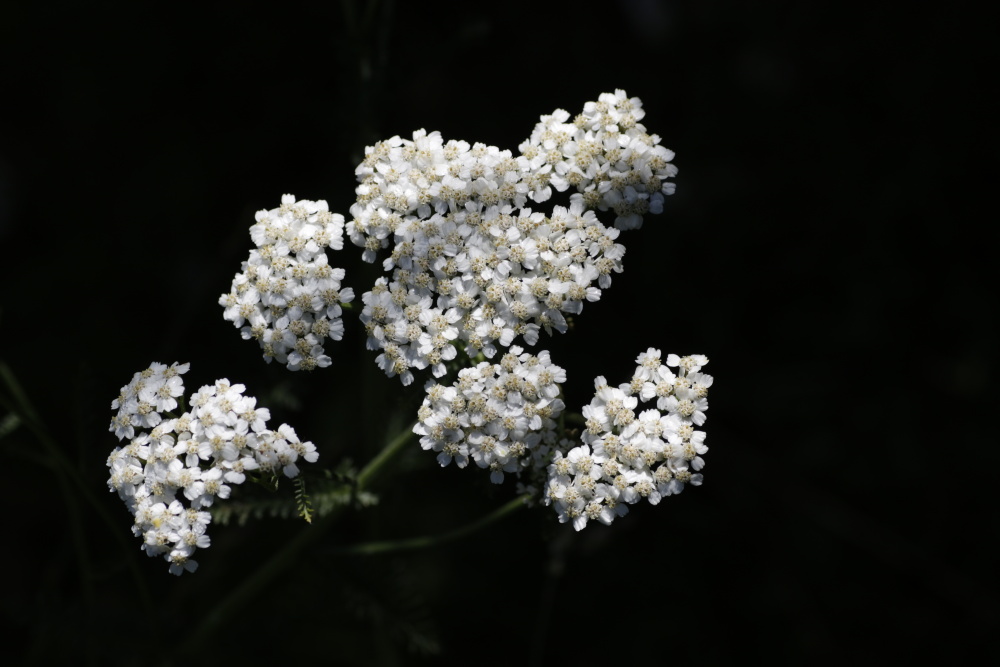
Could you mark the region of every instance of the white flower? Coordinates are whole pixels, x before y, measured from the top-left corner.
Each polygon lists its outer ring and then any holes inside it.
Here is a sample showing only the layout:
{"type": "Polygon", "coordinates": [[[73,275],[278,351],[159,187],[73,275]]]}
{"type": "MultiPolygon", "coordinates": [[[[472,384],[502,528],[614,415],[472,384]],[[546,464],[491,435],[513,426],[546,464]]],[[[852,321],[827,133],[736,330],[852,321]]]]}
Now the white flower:
{"type": "Polygon", "coordinates": [[[398,374],[405,385],[413,381],[413,369],[431,368],[435,378],[445,374],[444,362],[462,348],[472,357],[482,352],[489,359],[520,337],[529,344],[536,344],[539,330],[565,332],[568,328],[566,314],[581,314],[584,302],[597,301],[621,267],[625,247],[615,242],[619,230],[604,227],[582,199],[569,207],[553,206],[550,214],[527,207],[549,200],[556,175],[549,160],[562,161],[561,149],[573,150],[570,133],[578,131],[564,111],[545,119],[547,129],[536,138],[540,146],[523,145],[521,158],[496,147],[443,140],[438,132],[416,131],[411,140],[396,137],[366,149],[366,157],[356,171],[360,183],[347,230],[353,243],[364,248],[364,260],[375,261],[377,250],[389,250],[382,267],[392,273],[362,297],[365,307],[361,315],[369,349],[381,351],[376,363],[391,377],[398,374]],[[443,318],[451,326],[432,328],[431,322],[443,318]]]}
{"type": "Polygon", "coordinates": [[[604,377],[595,378],[595,398],[581,410],[587,425],[581,436],[584,443],[571,449],[564,457],[558,454],[548,466],[545,503],[553,506],[561,522],[572,522],[576,530],[581,530],[593,519],[609,524],[627,511],[627,505],[646,499],[654,506],[664,497],[680,493],[687,484],[698,485],[703,481],[699,470],[704,466],[705,434],[692,428],[704,423],[708,388],[712,383],[712,377],[698,372],[709,360],[700,354],[688,357],[668,356],[666,363],[679,368],[676,377],[662,361],[660,351],[650,348],[636,359],[637,366],[631,381],[616,388],[608,385],[604,377]],[[659,409],[646,409],[635,415],[639,400],[645,404],[655,398],[659,409]]]}
{"type": "Polygon", "coordinates": [[[342,286],[345,270],[330,266],[325,249],[339,250],[343,247],[344,216],[330,213],[325,201],[296,200],[293,195],[283,195],[280,208],[256,213],[256,223],[249,230],[256,247],[234,278],[230,292],[220,297],[224,318],[240,328],[243,339],[256,339],[264,351],[265,361],[276,359],[292,370],[309,370],[330,366],[331,360],[322,347],[326,339],[339,340],[343,337],[342,305],[354,299],[353,289],[342,286]]]}
{"type": "Polygon", "coordinates": [[[543,116],[528,139],[519,148],[533,170],[552,168],[551,183],[557,190],[577,189],[571,200],[602,211],[614,210],[616,214],[615,226],[620,229],[635,229],[641,227],[645,214],[662,212],[664,195],[673,194],[674,184],[667,181],[678,172],[671,162],[674,153],[659,145],[660,137],[648,134],[640,121],[645,114],[640,100],[619,90],[599,96],[598,101],[585,104],[582,113],[570,121],[569,113],[560,109],[549,116],[543,116]]]}
{"type": "Polygon", "coordinates": [[[512,346],[497,364],[486,362],[460,370],[456,383],[447,387],[430,380],[425,386],[426,397],[418,413],[418,421],[413,430],[420,436],[422,449],[436,452],[438,461],[443,467],[454,461],[458,467],[464,467],[471,458],[479,468],[489,469],[491,481],[501,483],[507,473],[519,474],[532,466],[533,452],[546,446],[555,438],[556,421],[565,406],[559,398],[558,383],[565,380],[565,371],[551,362],[548,353],[543,351],[537,356],[526,353],[519,346],[512,346]]]}
{"type": "Polygon", "coordinates": [[[205,531],[212,517],[200,509],[230,497],[232,486],[245,482],[247,472],[262,469],[275,472],[279,466],[287,477],[298,475],[297,461],[315,462],[319,456],[313,443],[301,441],[292,427],[282,424],[275,433],[265,428],[270,415],[268,408],[258,407],[255,397],[242,395],[246,387],[221,379],[194,392],[188,401],[192,411],[166,420],[154,410],[147,411],[142,419],[136,420],[142,396],[158,396],[167,405],[185,393],[180,375],[188,371],[189,364],[167,366],[153,363],[147,370],[135,374],[111,406],[119,410],[110,426],[119,438],[130,437],[129,445],[115,448],[107,460],[110,476],[107,483],[134,516],[133,532],[143,538],[143,549],[151,556],[162,556],[171,563],[170,573],[194,572],[198,563],[190,557],[200,548],[207,548],[211,542],[205,531]],[[135,429],[150,429],[136,434],[135,429]]]}

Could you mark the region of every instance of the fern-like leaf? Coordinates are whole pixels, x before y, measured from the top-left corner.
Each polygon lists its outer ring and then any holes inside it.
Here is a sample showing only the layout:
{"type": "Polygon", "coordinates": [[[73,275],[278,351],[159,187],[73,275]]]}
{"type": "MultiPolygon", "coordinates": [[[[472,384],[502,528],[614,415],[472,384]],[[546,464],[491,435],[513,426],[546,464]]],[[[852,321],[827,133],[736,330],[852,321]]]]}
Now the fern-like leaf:
{"type": "MultiPolygon", "coordinates": [[[[295,486],[294,499],[270,493],[264,496],[230,499],[225,503],[219,503],[210,508],[214,522],[223,525],[234,523],[242,527],[251,519],[273,518],[288,519],[299,516],[310,522],[316,518],[322,518],[340,507],[349,506],[359,509],[377,504],[379,497],[369,492],[357,492],[354,483],[342,481],[337,474],[326,478],[310,479],[308,495],[302,477],[297,477],[293,482],[295,486]]],[[[265,489],[273,490],[277,483],[277,477],[257,480],[265,489]]]]}
{"type": "Polygon", "coordinates": [[[314,512],[311,503],[310,498],[306,491],[304,476],[299,476],[294,479],[295,491],[295,500],[299,516],[304,519],[307,523],[311,523],[314,512]]]}

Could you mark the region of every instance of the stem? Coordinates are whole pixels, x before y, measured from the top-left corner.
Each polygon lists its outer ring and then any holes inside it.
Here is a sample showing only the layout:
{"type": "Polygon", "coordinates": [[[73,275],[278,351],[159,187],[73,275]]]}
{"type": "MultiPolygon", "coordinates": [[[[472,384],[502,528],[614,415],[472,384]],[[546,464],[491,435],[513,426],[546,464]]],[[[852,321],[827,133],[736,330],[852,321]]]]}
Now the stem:
{"type": "MultiPolygon", "coordinates": [[[[257,572],[216,605],[200,622],[179,651],[181,656],[215,635],[217,628],[229,617],[245,606],[262,589],[292,564],[300,552],[320,539],[344,510],[344,506],[339,506],[301,532],[268,560],[257,572]]],[[[385,471],[387,463],[399,453],[414,436],[411,425],[386,445],[359,473],[356,482],[356,492],[363,491],[385,471]]]]}
{"type": "Polygon", "coordinates": [[[357,477],[356,485],[359,492],[365,490],[367,486],[380,476],[384,467],[415,435],[412,429],[415,424],[412,424],[400,433],[360,471],[357,477]]]}
{"type": "Polygon", "coordinates": [[[427,536],[391,541],[372,542],[343,547],[335,547],[327,552],[336,555],[369,555],[412,550],[437,546],[453,541],[475,532],[499,520],[526,505],[529,495],[525,494],[517,497],[492,512],[465,526],[438,536],[427,536]]]}

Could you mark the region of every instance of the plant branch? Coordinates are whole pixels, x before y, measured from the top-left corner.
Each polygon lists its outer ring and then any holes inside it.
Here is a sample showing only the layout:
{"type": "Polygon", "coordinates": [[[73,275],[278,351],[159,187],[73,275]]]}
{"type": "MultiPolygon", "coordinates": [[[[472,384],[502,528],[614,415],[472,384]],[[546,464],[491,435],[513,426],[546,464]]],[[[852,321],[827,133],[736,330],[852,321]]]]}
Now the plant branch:
{"type": "Polygon", "coordinates": [[[524,506],[529,496],[523,495],[515,498],[489,514],[480,518],[473,522],[455,530],[436,536],[424,536],[399,540],[364,543],[350,546],[332,548],[327,553],[338,555],[370,555],[413,550],[438,546],[459,539],[475,532],[503,518],[524,506]]]}
{"type": "MultiPolygon", "coordinates": [[[[272,556],[268,561],[240,586],[222,600],[205,616],[180,649],[180,655],[196,647],[215,635],[217,628],[229,617],[242,608],[273,580],[291,565],[302,551],[319,540],[345,509],[340,506],[304,529],[283,548],[272,556]]],[[[385,471],[387,465],[414,437],[411,424],[384,447],[358,474],[356,482],[356,491],[361,492],[377,480],[385,471]]]]}

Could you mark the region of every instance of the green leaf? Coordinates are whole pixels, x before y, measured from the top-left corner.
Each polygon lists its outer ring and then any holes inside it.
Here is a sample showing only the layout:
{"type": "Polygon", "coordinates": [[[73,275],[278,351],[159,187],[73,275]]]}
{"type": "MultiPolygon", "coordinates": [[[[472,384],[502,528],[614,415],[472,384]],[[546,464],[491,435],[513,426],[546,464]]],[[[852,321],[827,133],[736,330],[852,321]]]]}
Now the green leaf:
{"type": "Polygon", "coordinates": [[[314,513],[310,500],[305,488],[305,481],[303,476],[299,476],[294,479],[296,505],[298,510],[298,514],[308,523],[312,523],[312,517],[314,513]]]}

